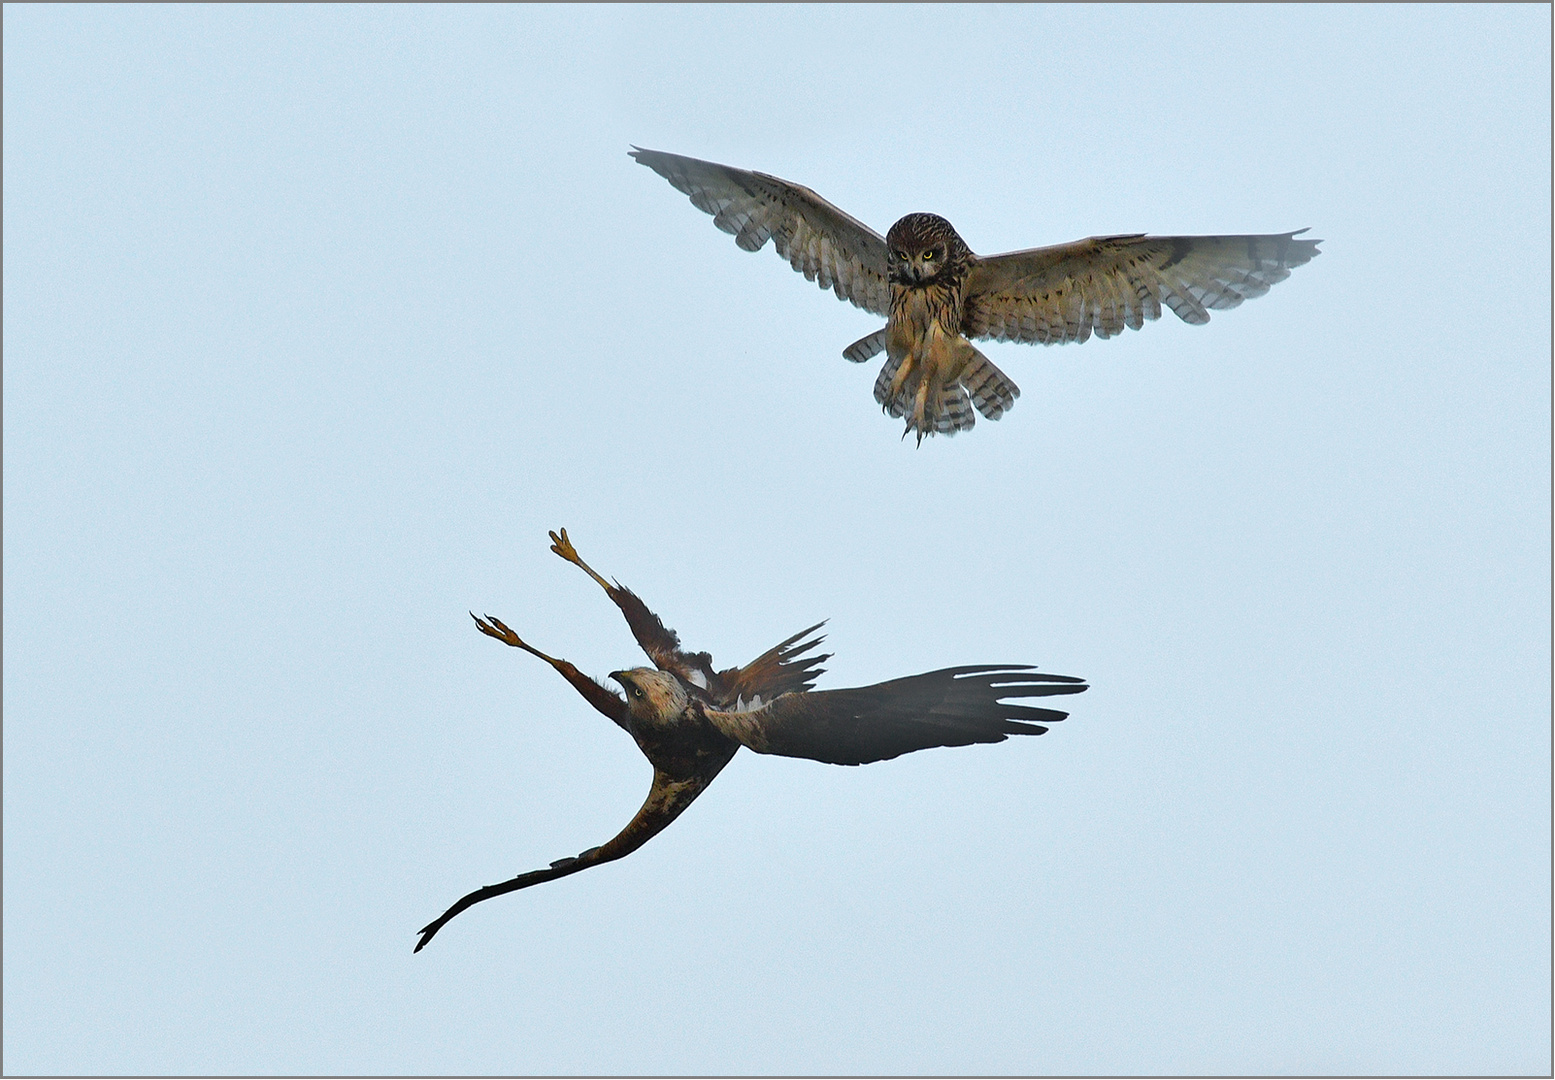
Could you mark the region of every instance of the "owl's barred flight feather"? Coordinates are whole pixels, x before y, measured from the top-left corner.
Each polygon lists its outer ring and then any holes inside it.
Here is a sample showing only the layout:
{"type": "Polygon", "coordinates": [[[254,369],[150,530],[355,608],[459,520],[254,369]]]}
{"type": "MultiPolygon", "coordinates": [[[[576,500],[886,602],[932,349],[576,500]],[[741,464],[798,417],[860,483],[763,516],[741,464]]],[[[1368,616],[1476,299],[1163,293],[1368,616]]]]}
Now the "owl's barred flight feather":
{"type": "Polygon", "coordinates": [[[987,419],[996,420],[1012,407],[1020,392],[1017,386],[999,369],[980,352],[974,349],[975,357],[962,374],[961,381],[970,394],[973,405],[987,419]]]}
{"type": "Polygon", "coordinates": [[[1082,679],[1042,673],[1026,665],[986,665],[949,668],[863,687],[814,692],[812,686],[829,654],[813,654],[823,639],[814,635],[820,624],[794,634],[746,665],[714,672],[709,654],[684,652],[677,636],[630,590],[605,580],[581,559],[564,530],[551,534],[552,550],[597,581],[622,611],[634,636],[656,666],[612,672],[609,677],[625,690],[625,698],[582,674],[570,663],[535,650],[499,619],[473,617],[480,632],[546,661],[597,710],[629,733],[653,767],[652,787],[640,810],[612,840],[574,856],[468,893],[419,932],[418,952],[456,915],[485,900],[566,876],[629,855],[666,827],[697,798],[743,745],[757,752],[849,765],[880,761],[923,749],[1000,742],[1012,735],[1041,735],[1066,712],[1006,702],[1086,691],[1082,679]]]}
{"type": "Polygon", "coordinates": [[[1209,312],[1230,309],[1265,292],[1318,254],[1318,241],[1297,238],[1308,230],[1272,235],[1158,237],[1136,234],[1103,237],[985,257],[973,254],[946,220],[931,214],[907,214],[883,237],[805,187],[772,176],[667,153],[633,148],[631,156],[669,180],[745,250],[758,250],[771,238],[778,253],[806,277],[863,309],[888,318],[888,326],[849,345],[843,355],[855,363],[889,353],[874,393],[887,413],[903,418],[918,437],[954,433],[972,426],[973,417],[950,387],[960,383],[984,417],[995,420],[1012,407],[1019,388],[985,359],[977,365],[962,347],[968,338],[1054,345],[1110,337],[1161,317],[1163,306],[1191,325],[1209,322],[1209,312]],[[998,379],[979,388],[972,380],[990,369],[998,379]],[[913,331],[900,333],[904,312],[911,312],[913,331]],[[913,299],[935,291],[944,294],[937,302],[913,299]]]}
{"type": "Polygon", "coordinates": [[[775,177],[680,156],[634,147],[629,156],[649,167],[690,198],[693,205],[714,217],[716,227],[735,236],[737,245],[748,251],[760,250],[770,237],[778,253],[795,269],[842,299],[881,316],[888,315],[890,291],[885,277],[885,239],[806,188],[775,177]]]}
{"type": "Polygon", "coordinates": [[[1092,335],[1107,338],[1160,317],[1163,303],[1184,321],[1196,326],[1208,322],[1210,310],[1227,310],[1264,293],[1318,253],[1318,241],[1298,240],[1299,232],[1270,236],[1157,238],[1140,235],[1105,237],[979,259],[969,275],[963,321],[969,337],[1044,344],[1083,342],[1092,335]]]}

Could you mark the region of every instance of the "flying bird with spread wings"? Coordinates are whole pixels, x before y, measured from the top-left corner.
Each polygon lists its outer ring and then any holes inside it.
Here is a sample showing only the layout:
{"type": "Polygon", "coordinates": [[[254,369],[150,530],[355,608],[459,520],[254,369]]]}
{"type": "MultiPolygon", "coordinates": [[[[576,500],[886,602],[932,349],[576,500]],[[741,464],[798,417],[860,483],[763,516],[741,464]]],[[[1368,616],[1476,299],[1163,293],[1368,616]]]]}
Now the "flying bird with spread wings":
{"type": "Polygon", "coordinates": [[[1190,325],[1207,323],[1210,310],[1224,310],[1261,295],[1319,253],[1319,240],[1296,239],[1307,230],[1271,235],[1154,237],[1143,234],[1114,235],[984,257],[974,254],[945,218],[917,212],[899,219],[883,237],[807,188],[775,176],[634,146],[629,155],[670,182],[747,251],[758,251],[771,239],[778,254],[811,281],[887,321],[886,326],[851,344],[842,355],[860,363],[884,350],[888,356],[874,386],[875,399],[889,415],[907,420],[905,433],[954,435],[975,425],[974,409],[994,421],[1013,406],[1020,389],[967,339],[1056,344],[1106,338],[1160,317],[1163,304],[1190,325]]]}
{"type": "Polygon", "coordinates": [[[820,691],[811,689],[829,654],[814,655],[821,623],[794,634],[742,667],[715,670],[709,653],[684,651],[677,636],[630,589],[606,581],[581,559],[564,530],[551,534],[553,552],[582,569],[605,589],[654,665],[610,672],[625,697],[581,673],[573,664],[534,649],[498,618],[472,616],[481,632],[549,663],[597,710],[630,734],[654,769],[650,791],[640,810],[613,839],[578,855],[467,894],[420,932],[418,953],[447,922],[476,903],[625,857],[669,825],[710,783],[743,745],[757,752],[851,766],[878,761],[923,749],[1004,741],[1009,735],[1040,735],[1068,713],[1003,701],[1078,693],[1089,688],[1083,679],[1038,672],[1031,666],[1002,664],[953,667],[863,687],[820,691]]]}

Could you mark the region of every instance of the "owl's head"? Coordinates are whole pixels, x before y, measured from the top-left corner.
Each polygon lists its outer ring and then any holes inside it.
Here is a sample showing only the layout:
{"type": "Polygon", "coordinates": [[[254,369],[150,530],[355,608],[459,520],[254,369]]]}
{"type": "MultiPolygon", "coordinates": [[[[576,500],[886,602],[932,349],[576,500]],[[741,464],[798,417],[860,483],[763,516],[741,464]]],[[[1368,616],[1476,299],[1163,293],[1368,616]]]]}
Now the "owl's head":
{"type": "Polygon", "coordinates": [[[971,252],[947,220],[936,215],[925,213],[914,213],[901,218],[891,228],[886,236],[890,263],[890,281],[905,285],[923,285],[948,274],[957,273],[965,267],[971,252]]]}
{"type": "Polygon", "coordinates": [[[630,713],[634,719],[652,724],[660,724],[672,722],[685,712],[689,704],[688,696],[677,678],[671,674],[651,668],[640,667],[628,670],[611,672],[609,677],[625,689],[630,713]]]}

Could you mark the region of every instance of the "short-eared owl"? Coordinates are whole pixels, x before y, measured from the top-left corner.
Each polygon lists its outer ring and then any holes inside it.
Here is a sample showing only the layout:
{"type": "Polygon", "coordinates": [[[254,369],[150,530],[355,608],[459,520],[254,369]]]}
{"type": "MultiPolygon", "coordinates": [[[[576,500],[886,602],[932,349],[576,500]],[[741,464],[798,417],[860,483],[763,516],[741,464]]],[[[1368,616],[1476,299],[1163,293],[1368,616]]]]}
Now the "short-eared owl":
{"type": "Polygon", "coordinates": [[[595,708],[630,734],[653,767],[653,783],[644,805],[616,837],[573,858],[470,892],[420,932],[417,952],[451,919],[476,903],[627,856],[667,826],[706,788],[742,745],[757,752],[849,765],[879,761],[926,748],[1000,742],[1012,735],[1040,735],[1067,713],[1002,701],[1077,693],[1088,689],[1083,679],[1040,673],[1028,666],[1001,664],[949,668],[864,687],[813,692],[811,688],[829,654],[812,654],[821,641],[815,625],[786,639],[745,666],[716,671],[708,654],[684,652],[677,637],[632,591],[606,581],[583,562],[563,530],[551,534],[553,552],[590,574],[621,609],[636,639],[655,665],[609,673],[626,693],[625,698],[583,674],[569,662],[540,653],[495,617],[474,618],[481,632],[547,661],[595,708]]]}
{"type": "Polygon", "coordinates": [[[1297,239],[1301,232],[1269,235],[1158,237],[1136,234],[1101,237],[985,257],[973,253],[946,219],[921,212],[902,217],[883,237],[807,188],[770,175],[663,152],[634,148],[630,155],[668,180],[746,251],[757,251],[770,239],[793,268],[839,297],[888,320],[886,326],[844,349],[845,358],[859,363],[885,350],[888,358],[873,388],[877,402],[921,438],[972,428],[975,410],[994,420],[1012,407],[1019,388],[966,339],[1054,344],[1109,337],[1159,317],[1164,304],[1190,325],[1208,322],[1209,311],[1228,309],[1260,295],[1317,254],[1320,241],[1297,239]]]}

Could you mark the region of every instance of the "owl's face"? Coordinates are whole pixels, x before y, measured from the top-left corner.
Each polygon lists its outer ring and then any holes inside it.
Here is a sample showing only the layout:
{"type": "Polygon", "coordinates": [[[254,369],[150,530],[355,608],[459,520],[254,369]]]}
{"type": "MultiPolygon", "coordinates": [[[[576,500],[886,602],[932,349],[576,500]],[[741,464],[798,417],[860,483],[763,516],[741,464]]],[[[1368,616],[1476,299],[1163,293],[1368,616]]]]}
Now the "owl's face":
{"type": "Polygon", "coordinates": [[[634,719],[652,724],[663,724],[678,718],[688,708],[689,700],[685,691],[673,675],[651,668],[635,668],[629,670],[612,672],[609,677],[620,684],[626,691],[629,710],[634,719]]]}
{"type": "Polygon", "coordinates": [[[887,237],[890,265],[889,277],[893,283],[921,287],[959,269],[964,263],[969,250],[948,221],[936,215],[919,213],[905,216],[889,229],[887,237]]]}

